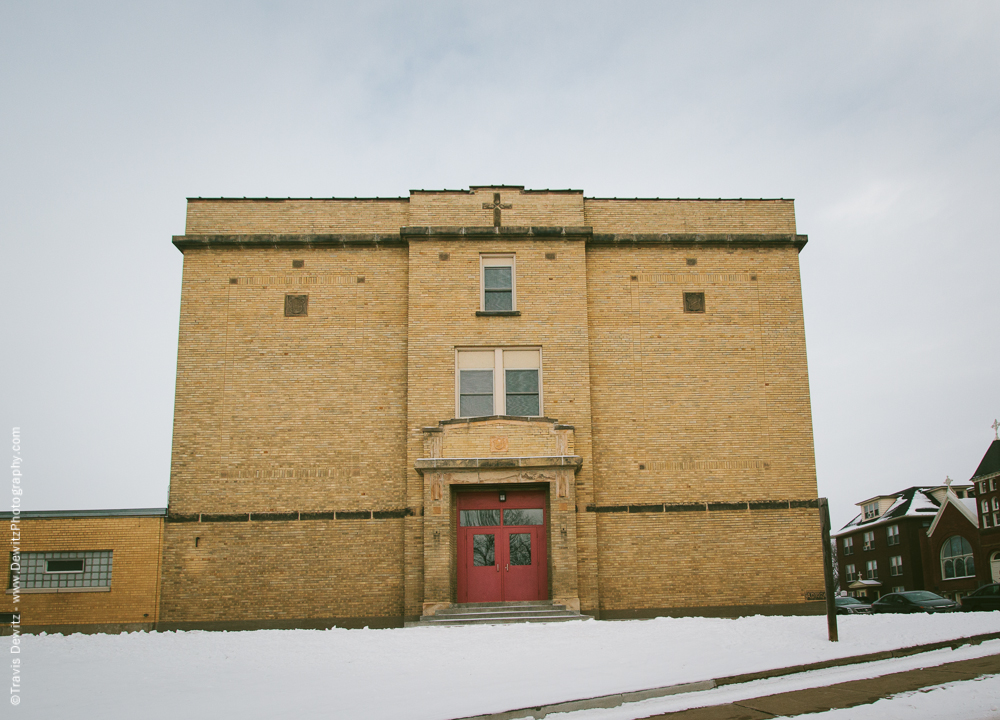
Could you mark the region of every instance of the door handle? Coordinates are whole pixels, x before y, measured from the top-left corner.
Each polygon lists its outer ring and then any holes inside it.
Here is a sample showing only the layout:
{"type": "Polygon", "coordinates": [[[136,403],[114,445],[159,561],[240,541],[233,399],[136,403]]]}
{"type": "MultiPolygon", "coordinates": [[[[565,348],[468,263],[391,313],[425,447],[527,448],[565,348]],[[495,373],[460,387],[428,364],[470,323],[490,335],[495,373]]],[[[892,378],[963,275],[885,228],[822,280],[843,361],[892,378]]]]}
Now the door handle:
{"type": "Polygon", "coordinates": [[[505,565],[505,571],[508,572],[509,572],[509,564],[505,565]]]}
{"type": "Polygon", "coordinates": [[[499,564],[497,564],[496,567],[497,572],[500,572],[499,564]]]}

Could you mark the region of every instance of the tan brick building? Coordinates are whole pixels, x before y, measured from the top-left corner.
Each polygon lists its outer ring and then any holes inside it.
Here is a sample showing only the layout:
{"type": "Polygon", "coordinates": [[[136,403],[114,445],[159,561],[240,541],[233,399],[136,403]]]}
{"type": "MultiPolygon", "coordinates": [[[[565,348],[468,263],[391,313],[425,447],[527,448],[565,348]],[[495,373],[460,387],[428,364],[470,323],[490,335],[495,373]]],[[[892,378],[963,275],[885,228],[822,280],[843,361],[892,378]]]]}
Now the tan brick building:
{"type": "Polygon", "coordinates": [[[160,627],[395,625],[455,602],[549,598],[604,618],[666,614],[812,611],[824,588],[798,256],[807,238],[796,233],[793,203],[787,200],[586,199],[583,193],[489,186],[460,191],[414,191],[408,197],[361,199],[190,199],[185,235],[173,238],[184,259],[170,507],[164,532],[160,627]]]}
{"type": "Polygon", "coordinates": [[[6,548],[10,548],[6,592],[0,602],[1,632],[10,632],[14,619],[21,632],[115,632],[154,629],[158,619],[160,566],[165,509],[129,509],[122,510],[44,511],[0,514],[6,548]]]}

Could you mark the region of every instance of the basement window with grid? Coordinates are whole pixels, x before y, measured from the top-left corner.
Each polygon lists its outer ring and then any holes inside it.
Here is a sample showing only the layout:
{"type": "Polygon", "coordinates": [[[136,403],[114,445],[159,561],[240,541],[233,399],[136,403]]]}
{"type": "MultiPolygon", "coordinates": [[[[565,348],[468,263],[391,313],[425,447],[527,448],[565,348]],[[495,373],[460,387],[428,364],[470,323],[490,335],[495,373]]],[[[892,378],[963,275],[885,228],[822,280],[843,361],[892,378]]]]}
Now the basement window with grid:
{"type": "Polygon", "coordinates": [[[541,366],[539,349],[498,348],[458,350],[456,354],[457,374],[456,391],[457,417],[479,417],[495,415],[528,416],[542,416],[541,366]]]}
{"type": "Polygon", "coordinates": [[[26,589],[49,589],[72,588],[107,587],[111,586],[112,572],[113,550],[100,551],[36,552],[21,552],[22,571],[21,586],[26,589]]]}

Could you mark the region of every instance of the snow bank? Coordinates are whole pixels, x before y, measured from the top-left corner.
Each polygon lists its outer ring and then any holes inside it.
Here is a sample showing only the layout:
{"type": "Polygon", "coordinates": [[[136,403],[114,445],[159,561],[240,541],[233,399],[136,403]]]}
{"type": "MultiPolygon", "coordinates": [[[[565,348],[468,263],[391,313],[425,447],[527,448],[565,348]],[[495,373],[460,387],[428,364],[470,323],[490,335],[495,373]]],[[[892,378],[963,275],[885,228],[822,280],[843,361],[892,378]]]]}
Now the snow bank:
{"type": "Polygon", "coordinates": [[[622,622],[590,622],[386,630],[295,630],[215,633],[199,632],[25,636],[22,643],[22,702],[15,712],[22,718],[80,717],[165,719],[239,717],[243,720],[290,717],[303,718],[443,719],[724,676],[1000,631],[1000,612],[907,616],[840,617],[840,643],[828,643],[825,617],[671,618],[622,622]]]}

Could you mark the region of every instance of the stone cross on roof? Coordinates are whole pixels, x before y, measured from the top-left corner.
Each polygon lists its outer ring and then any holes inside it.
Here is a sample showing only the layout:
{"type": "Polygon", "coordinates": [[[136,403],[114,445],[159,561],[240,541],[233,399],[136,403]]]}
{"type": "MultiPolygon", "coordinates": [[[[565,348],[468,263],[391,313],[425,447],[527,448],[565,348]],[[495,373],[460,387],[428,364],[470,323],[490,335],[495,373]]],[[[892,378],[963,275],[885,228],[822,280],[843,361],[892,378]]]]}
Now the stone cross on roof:
{"type": "Polygon", "coordinates": [[[993,424],[991,426],[995,431],[995,439],[1000,440],[1000,421],[995,419],[993,424]]]}
{"type": "Polygon", "coordinates": [[[493,209],[493,223],[494,227],[501,227],[501,209],[512,209],[512,204],[509,203],[505,204],[501,203],[501,198],[500,193],[493,193],[493,203],[483,203],[483,209],[493,209]]]}

